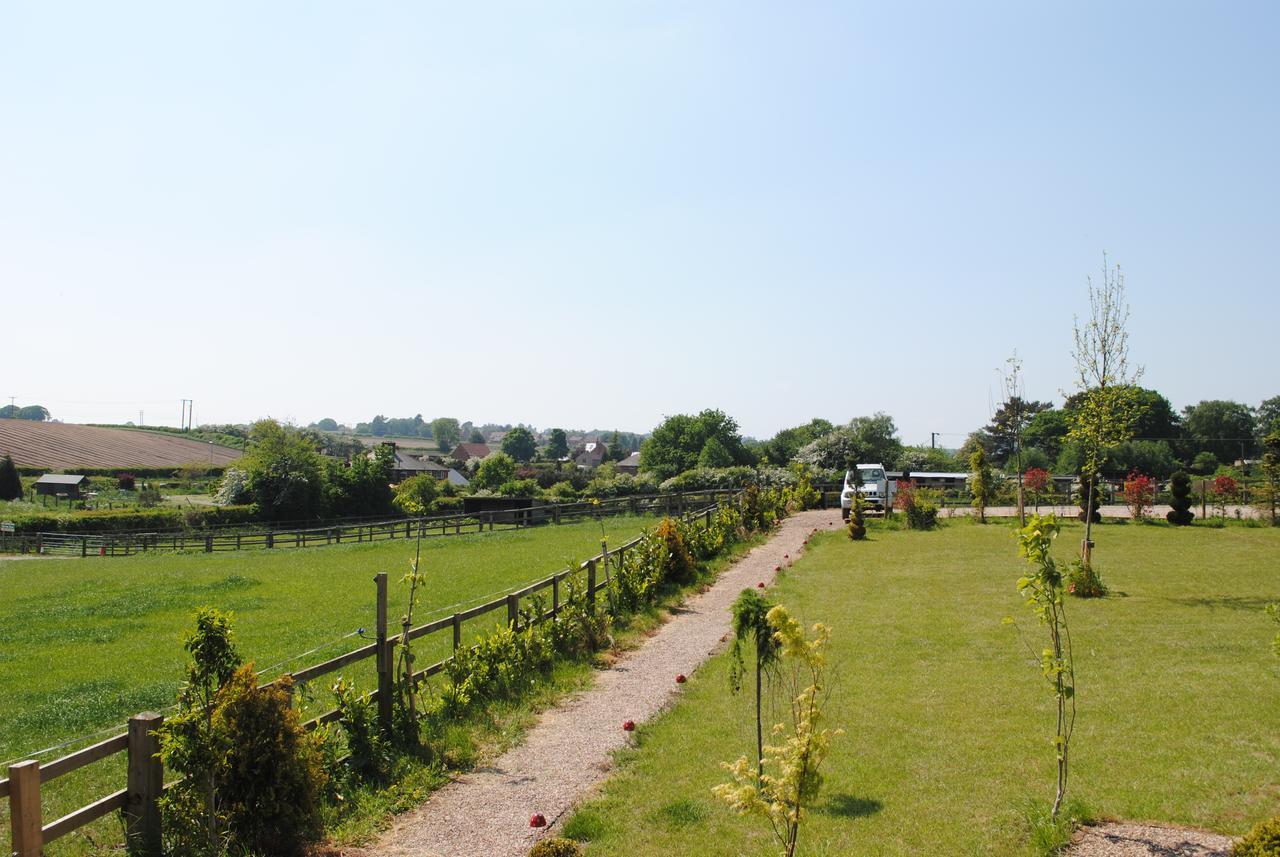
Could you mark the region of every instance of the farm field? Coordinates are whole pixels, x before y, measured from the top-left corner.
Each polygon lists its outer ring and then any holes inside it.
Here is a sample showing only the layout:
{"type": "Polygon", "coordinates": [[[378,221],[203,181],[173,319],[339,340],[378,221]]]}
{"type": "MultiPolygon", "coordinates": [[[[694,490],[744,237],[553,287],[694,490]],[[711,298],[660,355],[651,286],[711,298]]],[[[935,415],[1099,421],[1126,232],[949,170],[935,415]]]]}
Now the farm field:
{"type": "Polygon", "coordinates": [[[180,468],[185,465],[196,464],[212,467],[224,467],[243,456],[242,450],[159,432],[106,428],[59,423],[0,419],[0,455],[10,454],[17,466],[70,472],[77,468],[96,469],[125,468],[180,468]]]}
{"type": "MultiPolygon", "coordinates": [[[[0,762],[29,758],[32,751],[121,724],[130,714],[170,706],[181,680],[185,655],[181,645],[195,609],[205,604],[235,613],[234,627],[241,654],[271,677],[336,656],[366,643],[353,633],[363,626],[371,637],[375,623],[375,573],[387,570],[391,579],[390,606],[393,625],[405,609],[406,590],[399,581],[413,555],[413,541],[393,541],[293,551],[174,555],[156,554],[101,560],[0,560],[0,697],[4,702],[0,726],[0,762]]],[[[600,523],[591,522],[422,540],[422,556],[430,582],[415,613],[415,624],[489,600],[505,590],[548,576],[571,560],[581,560],[599,551],[600,523]]],[[[55,781],[45,794],[46,819],[121,787],[123,755],[55,781]]],[[[611,545],[623,543],[654,521],[649,517],[622,516],[603,519],[611,545]]],[[[429,663],[450,650],[448,633],[425,638],[414,646],[422,664],[429,663]]],[[[310,712],[332,708],[327,688],[336,675],[327,676],[302,695],[310,712]]],[[[341,672],[367,690],[374,686],[371,658],[341,672]]],[[[500,611],[464,624],[464,638],[474,637],[506,618],[500,611]]],[[[49,853],[83,853],[89,842],[76,833],[51,847],[49,853]]],[[[112,821],[105,819],[85,831],[110,842],[112,821]]],[[[0,841],[8,842],[7,805],[0,808],[0,841]]],[[[83,742],[39,757],[46,762],[87,743],[83,742]]]]}
{"type": "MultiPolygon", "coordinates": [[[[953,521],[937,532],[888,531],[874,524],[867,543],[851,543],[842,532],[822,534],[769,593],[809,625],[818,620],[833,626],[831,657],[835,675],[827,725],[844,728],[824,769],[824,789],[800,836],[801,855],[1020,854],[1028,849],[1023,811],[1031,799],[1049,804],[1053,795],[1053,700],[1037,661],[1003,617],[1013,616],[1037,654],[1043,631],[1014,589],[1025,568],[1007,525],[953,521]]],[[[1280,600],[1280,529],[1108,524],[1095,530],[1096,562],[1113,591],[1108,599],[1067,602],[1075,642],[1079,707],[1069,794],[1097,816],[1192,825],[1234,835],[1280,810],[1280,664],[1271,647],[1276,628],[1263,613],[1265,603],[1280,600]]],[[[565,832],[590,842],[588,855],[773,855],[778,847],[763,820],[735,817],[709,790],[728,777],[719,764],[755,750],[751,694],[728,694],[729,656],[721,654],[696,671],[680,704],[638,733],[638,747],[623,752],[616,774],[566,825],[565,832]]],[[[1058,540],[1057,555],[1070,559],[1084,531],[1072,521],[1058,540]]],[[[781,720],[783,699],[767,704],[781,720]]]]}

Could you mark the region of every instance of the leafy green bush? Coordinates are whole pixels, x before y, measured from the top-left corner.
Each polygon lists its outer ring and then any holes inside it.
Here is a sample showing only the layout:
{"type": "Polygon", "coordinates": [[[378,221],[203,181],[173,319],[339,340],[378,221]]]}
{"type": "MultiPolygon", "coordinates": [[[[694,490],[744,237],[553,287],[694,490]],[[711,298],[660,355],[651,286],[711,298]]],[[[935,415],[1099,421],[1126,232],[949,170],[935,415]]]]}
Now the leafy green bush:
{"type": "Polygon", "coordinates": [[[930,530],[936,528],[939,508],[939,494],[935,490],[917,487],[911,480],[903,480],[898,483],[893,506],[904,514],[904,521],[907,529],[930,530]]]}
{"type": "Polygon", "coordinates": [[[1240,840],[1235,845],[1232,852],[1233,857],[1280,857],[1280,815],[1258,823],[1240,840]]]}
{"type": "Polygon", "coordinates": [[[580,846],[574,840],[558,837],[552,837],[539,842],[529,851],[529,857],[579,857],[583,853],[580,846]]]}
{"type": "Polygon", "coordinates": [[[1077,559],[1071,565],[1067,575],[1067,592],[1075,597],[1086,598],[1104,597],[1109,591],[1102,579],[1100,573],[1090,564],[1086,565],[1077,559]]]}
{"type": "Polygon", "coordinates": [[[754,469],[746,466],[715,467],[699,467],[688,470],[664,481],[660,485],[660,491],[665,492],[698,491],[704,490],[741,488],[756,481],[754,469]]]}
{"type": "Polygon", "coordinates": [[[320,798],[325,782],[322,758],[313,737],[306,732],[292,703],[292,682],[287,676],[266,687],[259,687],[252,663],[243,665],[220,690],[213,717],[213,729],[221,735],[225,754],[219,762],[220,808],[226,814],[230,841],[243,852],[278,855],[301,855],[321,833],[320,798]]]}
{"type": "Polygon", "coordinates": [[[197,612],[195,629],[184,644],[192,659],[187,669],[187,680],[178,697],[179,710],[158,729],[165,766],[183,778],[161,798],[167,854],[220,855],[228,851],[288,855],[300,854],[320,833],[319,798],[325,784],[324,759],[315,736],[307,734],[292,704],[292,683],[288,676],[267,687],[259,687],[252,664],[242,665],[232,639],[229,617],[207,607],[197,612]]]}
{"type": "Polygon", "coordinates": [[[21,499],[23,495],[23,487],[19,475],[10,455],[6,454],[0,464],[0,500],[9,501],[21,499]]]}
{"type": "Polygon", "coordinates": [[[15,531],[21,533],[50,532],[77,534],[143,531],[151,532],[193,530],[251,522],[256,519],[256,506],[224,506],[220,507],[135,509],[108,510],[74,513],[37,513],[17,515],[10,518],[15,525],[15,531]]]}
{"type": "Polygon", "coordinates": [[[660,572],[660,580],[681,585],[692,583],[697,574],[697,568],[691,555],[681,527],[675,519],[665,517],[657,526],[654,531],[655,536],[662,546],[660,572]]]}
{"type": "Polygon", "coordinates": [[[351,771],[361,780],[372,782],[383,782],[390,772],[391,750],[380,731],[375,709],[368,694],[359,694],[354,685],[339,677],[332,688],[341,727],[345,736],[351,771]]]}

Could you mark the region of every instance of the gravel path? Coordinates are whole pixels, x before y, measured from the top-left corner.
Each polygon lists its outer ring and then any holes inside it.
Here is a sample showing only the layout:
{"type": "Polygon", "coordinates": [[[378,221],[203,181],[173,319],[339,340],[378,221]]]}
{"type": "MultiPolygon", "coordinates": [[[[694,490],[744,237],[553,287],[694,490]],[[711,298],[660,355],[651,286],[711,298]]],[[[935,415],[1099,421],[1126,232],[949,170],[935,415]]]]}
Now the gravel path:
{"type": "Polygon", "coordinates": [[[1076,841],[1067,852],[1070,857],[1228,857],[1232,849],[1232,838],[1205,831],[1172,827],[1161,827],[1129,823],[1108,823],[1096,826],[1084,828],[1076,841]]]}
{"type": "Polygon", "coordinates": [[[802,551],[807,536],[815,528],[830,530],[840,525],[839,510],[798,513],[784,521],[780,531],[720,575],[712,588],[689,599],[647,642],[598,675],[593,687],[546,713],[521,745],[504,754],[489,767],[469,772],[435,793],[424,806],[404,816],[375,844],[363,850],[347,849],[344,854],[386,857],[445,857],[449,855],[484,855],[488,857],[518,857],[526,854],[539,837],[552,835],[579,800],[608,774],[612,751],[628,743],[623,721],[646,722],[672,702],[678,691],[675,675],[690,674],[721,645],[721,637],[730,632],[729,605],[742,589],[773,580],[775,566],[786,565],[802,551]],[[542,812],[550,825],[541,834],[528,826],[531,813],[542,812]]]}

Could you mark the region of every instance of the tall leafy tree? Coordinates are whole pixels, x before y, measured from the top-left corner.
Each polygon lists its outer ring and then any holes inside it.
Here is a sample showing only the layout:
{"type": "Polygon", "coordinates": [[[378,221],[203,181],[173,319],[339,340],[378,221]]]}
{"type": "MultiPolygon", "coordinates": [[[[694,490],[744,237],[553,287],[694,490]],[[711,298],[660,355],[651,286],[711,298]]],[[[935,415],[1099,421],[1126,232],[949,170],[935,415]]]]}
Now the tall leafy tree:
{"type": "Polygon", "coordinates": [[[667,417],[642,444],[642,468],[662,480],[675,476],[698,465],[699,458],[708,441],[713,438],[725,449],[730,464],[752,464],[752,458],[744,446],[736,421],[720,410],[707,409],[694,416],[679,414],[667,417]]]}
{"type": "Polygon", "coordinates": [[[1185,408],[1183,422],[1185,430],[1195,452],[1212,452],[1221,463],[1229,463],[1239,457],[1247,457],[1252,451],[1254,442],[1255,420],[1252,408],[1241,403],[1224,400],[1208,400],[1185,408]]]}
{"type": "Polygon", "coordinates": [[[39,405],[22,406],[10,405],[0,406],[0,418],[7,419],[18,419],[38,421],[47,421],[51,415],[47,408],[39,405]]]}
{"type": "Polygon", "coordinates": [[[453,449],[459,442],[461,435],[461,430],[457,419],[453,418],[440,417],[432,420],[430,425],[432,434],[436,441],[438,449],[443,452],[447,452],[453,449]]]}
{"type": "Polygon", "coordinates": [[[501,450],[517,462],[524,463],[532,460],[536,452],[536,443],[532,432],[524,426],[516,426],[507,432],[501,444],[501,450]]]}
{"type": "Polygon", "coordinates": [[[248,451],[238,464],[245,474],[247,491],[257,505],[263,517],[269,520],[300,520],[317,517],[323,510],[324,473],[322,457],[312,444],[294,428],[282,425],[274,420],[267,419],[256,422],[251,428],[248,451]]]}
{"type": "Polygon", "coordinates": [[[1033,415],[1024,430],[1024,444],[1029,449],[1039,449],[1051,460],[1057,459],[1069,432],[1069,424],[1067,411],[1051,408],[1037,412],[1033,415]]]}
{"type": "Polygon", "coordinates": [[[1144,410],[1136,386],[1143,369],[1129,366],[1127,322],[1130,310],[1125,298],[1124,279],[1119,266],[1110,267],[1104,253],[1103,277],[1099,285],[1087,278],[1091,315],[1082,323],[1078,317],[1075,322],[1073,356],[1077,372],[1077,386],[1081,394],[1078,407],[1071,412],[1069,438],[1080,445],[1082,452],[1081,476],[1087,491],[1086,530],[1081,559],[1088,566],[1091,561],[1094,498],[1103,463],[1109,450],[1133,437],[1133,426],[1144,410]]]}
{"type": "Polygon", "coordinates": [[[548,446],[546,452],[549,459],[557,460],[566,457],[569,452],[566,430],[559,428],[550,429],[549,435],[548,446]]]}
{"type": "Polygon", "coordinates": [[[1280,431],[1280,395],[1263,401],[1256,410],[1256,427],[1260,444],[1264,443],[1267,435],[1274,431],[1280,431]]]}
{"type": "Polygon", "coordinates": [[[19,473],[10,455],[6,454],[0,462],[0,500],[10,501],[21,499],[23,495],[23,489],[19,473]]]}
{"type": "Polygon", "coordinates": [[[809,423],[781,430],[774,437],[760,445],[760,455],[770,463],[777,466],[785,466],[793,459],[801,448],[817,439],[830,433],[835,427],[830,421],[815,417],[809,423]]]}

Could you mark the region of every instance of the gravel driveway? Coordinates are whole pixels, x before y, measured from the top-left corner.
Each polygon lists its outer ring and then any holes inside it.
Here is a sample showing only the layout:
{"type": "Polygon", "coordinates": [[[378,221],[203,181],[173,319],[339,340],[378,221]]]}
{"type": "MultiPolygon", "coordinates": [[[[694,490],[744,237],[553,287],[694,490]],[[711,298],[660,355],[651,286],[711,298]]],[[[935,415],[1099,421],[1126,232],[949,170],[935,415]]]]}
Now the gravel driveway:
{"type": "Polygon", "coordinates": [[[612,751],[628,743],[623,721],[645,722],[671,703],[678,692],[675,675],[690,674],[721,645],[721,637],[731,631],[729,606],[742,589],[773,580],[774,568],[798,556],[813,528],[828,530],[840,526],[839,510],[817,510],[798,514],[786,519],[777,533],[720,575],[707,591],[690,598],[674,617],[641,646],[598,674],[594,686],[544,714],[522,745],[507,752],[488,767],[466,773],[434,794],[424,806],[400,818],[372,847],[345,850],[343,854],[386,857],[444,857],[448,855],[485,855],[489,857],[520,857],[542,836],[553,836],[570,811],[610,771],[612,751]],[[550,825],[541,832],[528,827],[531,813],[542,812],[550,825]]]}

